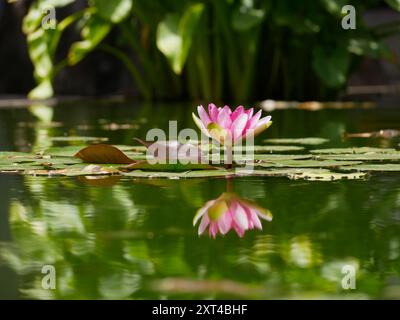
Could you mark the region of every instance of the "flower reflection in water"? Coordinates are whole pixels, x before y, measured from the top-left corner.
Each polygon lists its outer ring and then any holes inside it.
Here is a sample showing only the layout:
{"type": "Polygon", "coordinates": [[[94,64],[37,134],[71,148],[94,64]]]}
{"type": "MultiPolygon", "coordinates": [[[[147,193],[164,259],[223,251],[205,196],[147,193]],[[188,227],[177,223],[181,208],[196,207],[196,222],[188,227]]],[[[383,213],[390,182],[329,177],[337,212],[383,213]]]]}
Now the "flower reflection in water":
{"type": "Polygon", "coordinates": [[[214,200],[209,201],[197,211],[193,221],[193,225],[196,225],[200,219],[198,231],[199,235],[203,234],[206,230],[208,226],[209,235],[215,238],[218,233],[224,235],[228,233],[231,229],[235,230],[239,237],[243,237],[245,232],[254,228],[262,230],[262,226],[261,219],[272,221],[272,215],[270,211],[259,206],[253,202],[246,199],[239,198],[234,192],[224,192],[221,196],[214,200]]]}

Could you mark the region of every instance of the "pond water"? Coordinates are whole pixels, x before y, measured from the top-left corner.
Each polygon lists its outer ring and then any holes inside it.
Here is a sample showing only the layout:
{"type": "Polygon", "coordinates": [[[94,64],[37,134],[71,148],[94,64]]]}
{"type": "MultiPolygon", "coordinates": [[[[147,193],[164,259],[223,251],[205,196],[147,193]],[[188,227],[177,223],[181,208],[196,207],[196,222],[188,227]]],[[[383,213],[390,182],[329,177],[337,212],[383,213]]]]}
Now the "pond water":
{"type": "MultiPolygon", "coordinates": [[[[0,298],[66,299],[221,298],[289,299],[294,298],[328,298],[343,299],[400,298],[400,175],[376,173],[366,179],[323,182],[260,177],[191,179],[138,179],[113,177],[97,180],[84,178],[40,177],[0,174],[0,298]],[[217,198],[227,191],[268,211],[272,219],[262,221],[262,230],[248,230],[241,238],[232,230],[223,236],[198,235],[198,225],[192,226],[195,212],[209,201],[217,198]],[[45,266],[54,267],[56,275],[55,289],[43,288],[43,279],[47,275],[45,266]],[[347,265],[355,272],[355,288],[346,290],[342,285],[347,265]]],[[[131,103],[87,103],[57,105],[53,108],[41,105],[25,108],[0,108],[0,150],[30,151],[48,147],[68,145],[73,142],[53,141],[51,137],[72,136],[107,137],[112,144],[133,144],[133,137],[144,137],[149,128],[168,128],[168,120],[178,120],[178,128],[194,127],[191,119],[192,105],[139,105],[131,103]]],[[[343,132],[365,132],[383,129],[400,129],[400,112],[394,108],[310,111],[302,110],[281,110],[272,112],[274,123],[259,139],[280,138],[322,137],[331,140],[323,147],[361,146],[398,147],[399,139],[343,139],[343,132]]]]}

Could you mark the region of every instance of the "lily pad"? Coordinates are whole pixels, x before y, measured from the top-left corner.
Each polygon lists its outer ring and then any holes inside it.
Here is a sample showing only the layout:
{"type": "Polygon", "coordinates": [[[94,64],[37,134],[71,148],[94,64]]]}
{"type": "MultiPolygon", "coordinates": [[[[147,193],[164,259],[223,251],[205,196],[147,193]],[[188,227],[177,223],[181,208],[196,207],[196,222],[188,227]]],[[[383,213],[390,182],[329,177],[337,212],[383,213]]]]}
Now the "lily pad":
{"type": "Polygon", "coordinates": [[[269,161],[267,162],[264,161],[255,165],[265,167],[282,167],[305,168],[313,168],[311,167],[323,168],[345,166],[350,166],[355,165],[363,163],[359,161],[348,161],[326,160],[321,160],[323,161],[309,159],[311,160],[282,160],[278,162],[269,161]]]}
{"type": "Polygon", "coordinates": [[[345,161],[349,160],[356,161],[396,161],[400,160],[400,152],[395,152],[391,153],[375,153],[355,154],[351,154],[329,155],[324,155],[318,156],[318,159],[325,160],[332,160],[345,161]]]}
{"type": "Polygon", "coordinates": [[[233,150],[236,151],[254,152],[263,153],[285,152],[294,151],[300,151],[304,150],[304,147],[298,146],[261,146],[257,145],[255,146],[248,146],[250,147],[244,146],[237,146],[233,147],[233,150]]]}
{"type": "Polygon", "coordinates": [[[290,144],[311,145],[318,145],[323,144],[330,141],[328,139],[316,137],[307,137],[303,138],[286,138],[272,139],[268,139],[264,140],[265,142],[275,144],[290,144]]]}
{"type": "MultiPolygon", "coordinates": [[[[252,160],[261,160],[265,162],[268,161],[272,161],[272,162],[276,161],[293,160],[300,160],[309,159],[314,155],[306,154],[302,155],[302,154],[295,155],[287,154],[254,154],[252,158],[254,158],[252,160]]],[[[238,161],[242,161],[251,160],[250,158],[244,154],[245,155],[234,156],[234,160],[238,161]]]]}
{"type": "Polygon", "coordinates": [[[119,170],[115,168],[102,166],[98,165],[89,165],[84,167],[71,167],[63,169],[55,170],[27,170],[23,173],[27,175],[38,176],[71,176],[69,177],[78,176],[107,175],[120,174],[119,170]]]}
{"type": "MultiPolygon", "coordinates": [[[[239,145],[233,147],[233,151],[236,153],[254,152],[257,153],[270,153],[281,152],[300,151],[304,150],[304,147],[300,146],[290,146],[292,145],[284,146],[275,145],[269,146],[263,146],[259,145],[251,146],[239,146],[239,145]]],[[[211,151],[216,151],[220,150],[222,152],[223,150],[217,146],[213,145],[201,145],[201,146],[203,150],[207,150],[211,147],[211,151]]]]}
{"type": "Polygon", "coordinates": [[[195,171],[177,172],[163,172],[135,170],[127,173],[121,173],[125,176],[133,177],[138,178],[166,178],[170,179],[193,178],[201,178],[222,177],[235,175],[233,171],[222,169],[217,170],[199,170],[195,171]]]}
{"type": "Polygon", "coordinates": [[[28,169],[34,169],[38,170],[43,168],[42,166],[31,163],[25,163],[21,164],[15,163],[13,164],[7,164],[5,165],[1,164],[0,167],[0,172],[22,172],[28,169]]]}
{"type": "Polygon", "coordinates": [[[347,179],[360,179],[364,178],[367,174],[361,172],[353,173],[340,173],[332,171],[325,169],[308,169],[302,168],[294,169],[287,168],[289,169],[282,169],[260,170],[256,170],[248,172],[242,172],[238,171],[237,174],[244,176],[248,175],[255,176],[286,177],[294,180],[301,179],[315,181],[329,181],[347,179]]]}
{"type": "Polygon", "coordinates": [[[50,141],[57,142],[105,142],[109,140],[107,137],[100,137],[80,136],[59,136],[57,137],[50,137],[50,141]]]}
{"type": "Polygon", "coordinates": [[[372,171],[383,171],[381,172],[388,171],[400,171],[400,164],[362,164],[354,166],[347,167],[347,166],[338,168],[341,170],[352,170],[365,172],[372,171]]]}
{"type": "Polygon", "coordinates": [[[250,175],[263,176],[282,176],[287,177],[294,180],[301,179],[308,180],[329,181],[345,179],[360,179],[365,177],[365,173],[339,173],[324,169],[309,169],[305,170],[301,168],[297,169],[292,169],[268,170],[256,170],[250,175]]]}
{"type": "Polygon", "coordinates": [[[396,152],[396,150],[392,148],[384,148],[362,147],[357,147],[351,148],[333,148],[321,149],[311,150],[310,152],[314,154],[355,154],[374,153],[392,153],[396,152]]]}
{"type": "Polygon", "coordinates": [[[40,150],[36,153],[41,154],[49,155],[53,157],[73,157],[80,150],[86,147],[86,145],[81,145],[79,146],[72,146],[56,147],[52,147],[44,150],[40,150]]]}
{"type": "Polygon", "coordinates": [[[166,164],[158,163],[152,164],[146,161],[138,161],[140,162],[133,163],[121,168],[123,170],[139,170],[158,171],[162,171],[166,172],[177,171],[200,170],[212,170],[217,168],[207,164],[198,163],[200,164],[191,163],[185,164],[178,163],[174,164],[170,163],[164,163],[166,164]]]}

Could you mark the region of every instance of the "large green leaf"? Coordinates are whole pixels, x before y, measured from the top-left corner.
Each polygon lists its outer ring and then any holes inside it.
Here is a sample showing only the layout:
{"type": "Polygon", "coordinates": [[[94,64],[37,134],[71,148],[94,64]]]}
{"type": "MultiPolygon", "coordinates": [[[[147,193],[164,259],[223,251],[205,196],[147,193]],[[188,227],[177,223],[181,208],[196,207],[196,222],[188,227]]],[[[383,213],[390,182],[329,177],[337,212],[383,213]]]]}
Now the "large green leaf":
{"type": "Polygon", "coordinates": [[[106,37],[111,29],[111,23],[95,15],[91,11],[87,11],[85,19],[85,25],[82,29],[81,35],[83,40],[74,43],[71,47],[68,56],[68,61],[70,65],[74,65],[81,61],[86,55],[96,48],[99,43],[106,37]]]}
{"type": "Polygon", "coordinates": [[[113,23],[118,23],[125,19],[129,14],[132,8],[132,0],[91,0],[90,2],[92,6],[96,8],[96,13],[102,18],[110,21],[113,23]]]}
{"type": "Polygon", "coordinates": [[[245,31],[250,29],[262,23],[264,19],[266,13],[264,9],[257,9],[253,7],[243,4],[239,7],[233,12],[232,19],[232,26],[235,30],[240,31],[245,31]]]}
{"type": "Polygon", "coordinates": [[[191,47],[193,38],[195,34],[204,8],[203,4],[197,3],[199,4],[194,4],[188,7],[181,18],[177,13],[169,14],[159,23],[157,30],[157,39],[156,41],[158,49],[166,56],[173,70],[177,74],[181,74],[183,67],[185,63],[191,47]]]}
{"type": "Polygon", "coordinates": [[[328,50],[322,47],[315,47],[313,51],[313,58],[312,65],[313,69],[320,79],[329,87],[336,88],[341,86],[346,83],[348,71],[350,63],[350,57],[349,53],[345,47],[341,46],[337,46],[334,50],[328,50]]]}
{"type": "Polygon", "coordinates": [[[394,9],[398,11],[400,11],[400,0],[385,0],[386,2],[387,3],[394,9]]]}
{"type": "Polygon", "coordinates": [[[34,99],[43,99],[48,98],[53,95],[52,80],[55,74],[54,69],[54,55],[62,33],[70,25],[80,16],[79,12],[69,16],[56,25],[55,29],[41,27],[42,21],[46,12],[45,8],[64,6],[72,2],[71,0],[51,0],[49,1],[39,1],[34,3],[25,17],[23,21],[23,30],[27,35],[27,42],[30,59],[34,65],[34,72],[35,78],[38,84],[29,94],[29,98],[34,99]]]}

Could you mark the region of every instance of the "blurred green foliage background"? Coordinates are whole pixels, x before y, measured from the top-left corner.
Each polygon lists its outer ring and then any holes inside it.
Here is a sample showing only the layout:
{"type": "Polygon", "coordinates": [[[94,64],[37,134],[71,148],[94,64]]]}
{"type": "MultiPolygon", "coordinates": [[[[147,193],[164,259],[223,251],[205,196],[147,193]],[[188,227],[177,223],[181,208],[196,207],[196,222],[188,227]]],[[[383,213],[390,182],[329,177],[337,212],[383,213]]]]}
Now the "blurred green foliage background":
{"type": "Polygon", "coordinates": [[[271,96],[287,100],[294,99],[333,99],[344,88],[351,73],[365,56],[393,61],[393,55],[382,42],[387,36],[398,33],[398,26],[390,23],[369,27],[363,22],[363,12],[386,4],[400,12],[400,0],[355,0],[350,3],[356,8],[356,29],[343,30],[341,22],[346,13],[341,11],[348,1],[340,0],[163,0],[95,0],[83,1],[82,9],[74,10],[62,19],[57,18],[56,28],[42,28],[42,22],[50,7],[60,8],[82,1],[66,0],[37,0],[32,2],[23,22],[23,30],[26,36],[30,58],[34,65],[34,73],[37,85],[29,94],[30,98],[48,98],[54,94],[53,81],[59,71],[66,67],[74,66],[84,59],[90,59],[92,50],[101,50],[117,58],[132,76],[137,90],[143,99],[194,99],[242,101],[250,101],[271,96]],[[61,57],[56,54],[62,40],[62,35],[68,28],[74,28],[81,36],[69,46],[66,55],[61,57]]]}

